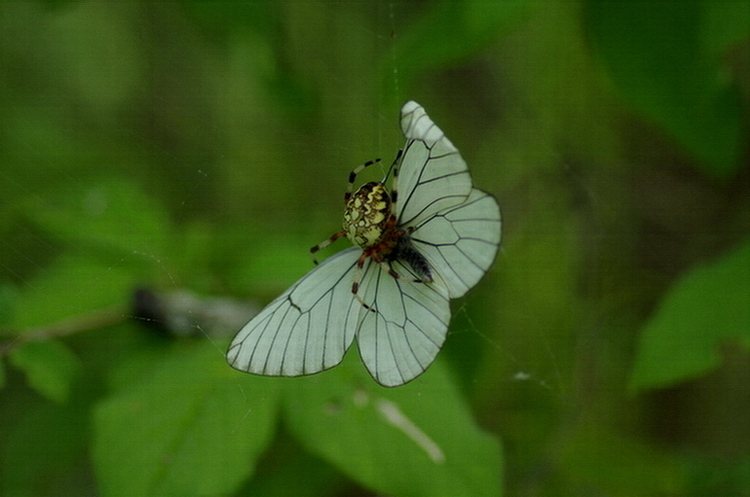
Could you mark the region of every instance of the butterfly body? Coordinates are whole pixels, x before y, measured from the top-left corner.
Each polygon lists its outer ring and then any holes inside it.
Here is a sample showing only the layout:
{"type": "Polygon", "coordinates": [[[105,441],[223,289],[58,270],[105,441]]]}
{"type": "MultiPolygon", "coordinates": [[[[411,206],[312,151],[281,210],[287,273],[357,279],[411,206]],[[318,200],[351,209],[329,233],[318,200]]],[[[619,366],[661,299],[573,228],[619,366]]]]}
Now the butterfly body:
{"type": "Polygon", "coordinates": [[[433,281],[432,271],[428,262],[414,247],[408,234],[402,234],[398,239],[393,251],[389,255],[389,261],[401,260],[407,262],[417,276],[419,280],[428,283],[433,281]]]}

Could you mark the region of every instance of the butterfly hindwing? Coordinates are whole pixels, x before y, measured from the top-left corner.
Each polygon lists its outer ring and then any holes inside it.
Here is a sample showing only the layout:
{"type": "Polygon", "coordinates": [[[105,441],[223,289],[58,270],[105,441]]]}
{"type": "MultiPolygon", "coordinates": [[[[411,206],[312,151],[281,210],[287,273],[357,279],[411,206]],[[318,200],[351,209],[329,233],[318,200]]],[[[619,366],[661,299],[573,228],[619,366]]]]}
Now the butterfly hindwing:
{"type": "Polygon", "coordinates": [[[482,278],[494,261],[499,246],[501,221],[499,208],[494,198],[490,194],[474,188],[464,203],[444,210],[429,218],[416,227],[411,236],[414,247],[427,259],[434,271],[440,274],[445,282],[451,299],[461,297],[482,278]]]}
{"type": "MultiPolygon", "coordinates": [[[[428,284],[394,278],[374,264],[372,270],[363,281],[362,290],[363,300],[376,311],[363,314],[357,338],[360,355],[367,369],[376,381],[385,386],[399,386],[411,380],[423,372],[433,361],[445,339],[450,319],[448,291],[440,279],[428,284]]],[[[393,263],[393,267],[399,274],[414,276],[406,265],[398,261],[393,263]]]]}

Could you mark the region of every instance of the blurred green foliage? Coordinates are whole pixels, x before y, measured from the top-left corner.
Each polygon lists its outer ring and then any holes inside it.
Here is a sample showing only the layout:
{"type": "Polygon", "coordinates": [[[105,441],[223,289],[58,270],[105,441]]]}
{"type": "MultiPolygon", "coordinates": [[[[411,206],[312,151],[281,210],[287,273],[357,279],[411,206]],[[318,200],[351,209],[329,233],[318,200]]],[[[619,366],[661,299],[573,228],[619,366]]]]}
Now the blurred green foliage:
{"type": "Polygon", "coordinates": [[[718,177],[727,178],[736,173],[740,156],[748,151],[742,136],[746,136],[738,99],[737,82],[725,68],[733,46],[746,39],[750,24],[750,6],[745,2],[647,2],[643,3],[592,1],[587,4],[588,21],[597,46],[616,85],[644,114],[653,119],[674,137],[705,171],[718,177]]]}
{"type": "Polygon", "coordinates": [[[632,376],[633,387],[642,388],[664,387],[687,378],[703,375],[721,363],[720,345],[724,342],[738,342],[746,348],[750,347],[750,291],[750,241],[745,241],[740,247],[709,266],[692,270],[676,283],[644,330],[632,376]]]}
{"type": "Polygon", "coordinates": [[[750,495],[750,357],[750,187],[748,183],[748,109],[750,105],[750,9],[746,2],[589,2],[262,3],[237,2],[107,3],[60,1],[3,3],[0,14],[0,343],[0,495],[540,495],[750,495]],[[403,388],[385,389],[371,381],[354,351],[333,371],[298,379],[263,378],[235,372],[223,360],[227,337],[202,335],[198,313],[185,318],[199,338],[175,338],[152,331],[172,319],[143,315],[131,304],[137,287],[269,301],[312,267],[307,249],[339,229],[346,175],[356,165],[380,156],[387,164],[401,144],[396,112],[407,98],[420,102],[466,157],[477,185],[496,194],[504,215],[503,248],[490,274],[466,298],[454,303],[454,320],[443,352],[425,374],[403,388]]]}

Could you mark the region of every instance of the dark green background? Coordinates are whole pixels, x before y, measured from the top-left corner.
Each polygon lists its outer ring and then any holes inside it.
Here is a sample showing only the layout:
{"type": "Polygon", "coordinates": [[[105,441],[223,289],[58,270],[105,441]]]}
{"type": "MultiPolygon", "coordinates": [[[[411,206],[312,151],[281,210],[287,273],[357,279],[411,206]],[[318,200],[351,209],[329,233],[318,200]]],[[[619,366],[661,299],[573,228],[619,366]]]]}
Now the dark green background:
{"type": "MultiPolygon", "coordinates": [[[[304,495],[489,496],[582,495],[750,495],[750,211],[747,124],[750,105],[750,8],[746,2],[106,2],[3,2],[0,14],[0,495],[304,495]],[[429,371],[405,387],[384,390],[370,379],[353,350],[335,370],[308,378],[271,380],[232,371],[223,360],[227,337],[206,336],[209,325],[192,326],[198,338],[163,337],[148,329],[167,321],[135,321],[131,303],[136,287],[266,303],[311,268],[308,248],[339,230],[347,173],[357,165],[380,156],[387,165],[402,144],[397,111],[408,98],[421,104],[467,159],[476,185],[496,195],[504,215],[500,256],[484,281],[453,306],[454,318],[444,349],[429,371]],[[441,460],[414,440],[413,427],[428,436],[444,454],[441,460]]],[[[362,180],[380,178],[378,166],[362,180]]]]}

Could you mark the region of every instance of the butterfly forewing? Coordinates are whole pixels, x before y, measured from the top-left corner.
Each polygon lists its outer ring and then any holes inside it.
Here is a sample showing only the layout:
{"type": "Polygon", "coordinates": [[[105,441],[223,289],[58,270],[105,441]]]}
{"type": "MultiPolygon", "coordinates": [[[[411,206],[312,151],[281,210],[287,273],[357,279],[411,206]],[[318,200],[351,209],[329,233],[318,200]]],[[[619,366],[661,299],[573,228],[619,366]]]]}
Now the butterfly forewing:
{"type": "Polygon", "coordinates": [[[402,108],[401,126],[407,141],[401,160],[402,165],[399,173],[398,184],[399,195],[397,204],[399,225],[404,226],[418,224],[443,209],[462,203],[471,191],[472,185],[467,166],[459,152],[432,121],[421,106],[410,100],[402,108]]]}

